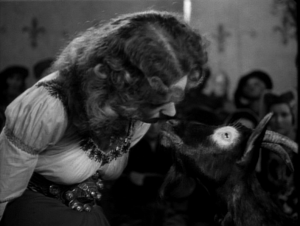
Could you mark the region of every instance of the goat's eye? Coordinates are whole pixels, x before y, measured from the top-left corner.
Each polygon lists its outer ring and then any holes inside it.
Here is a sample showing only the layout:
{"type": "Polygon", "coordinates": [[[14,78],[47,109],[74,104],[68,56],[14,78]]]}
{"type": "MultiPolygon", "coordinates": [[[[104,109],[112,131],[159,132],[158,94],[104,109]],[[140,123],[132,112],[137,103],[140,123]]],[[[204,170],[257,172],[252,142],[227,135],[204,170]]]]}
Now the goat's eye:
{"type": "Polygon", "coordinates": [[[229,132],[225,132],[222,134],[221,135],[224,140],[230,140],[231,138],[231,133],[229,132]]]}
{"type": "Polygon", "coordinates": [[[238,139],[239,135],[238,131],[233,127],[229,126],[225,126],[227,127],[222,127],[215,130],[213,136],[212,134],[212,138],[220,147],[224,147],[225,148],[235,143],[236,143],[237,139],[238,139]]]}

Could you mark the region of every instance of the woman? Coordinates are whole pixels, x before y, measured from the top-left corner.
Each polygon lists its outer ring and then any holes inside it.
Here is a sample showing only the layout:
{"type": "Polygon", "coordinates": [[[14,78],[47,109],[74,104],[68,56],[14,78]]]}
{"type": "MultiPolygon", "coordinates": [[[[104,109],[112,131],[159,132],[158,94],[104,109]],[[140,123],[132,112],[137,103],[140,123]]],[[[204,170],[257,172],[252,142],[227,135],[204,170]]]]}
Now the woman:
{"type": "Polygon", "coordinates": [[[104,181],[115,179],[122,173],[128,159],[128,149],[137,143],[147,131],[151,123],[174,116],[176,112],[174,105],[183,98],[185,91],[197,85],[201,81],[202,66],[207,61],[202,38],[186,24],[170,13],[151,11],[125,15],[104,24],[89,29],[78,36],[59,55],[53,67],[53,73],[44,78],[17,98],[6,110],[7,121],[0,138],[0,201],[2,210],[6,207],[0,225],[73,225],[109,225],[100,206],[95,204],[100,197],[104,181]]]}
{"type": "Polygon", "coordinates": [[[296,103],[295,98],[296,100],[296,94],[290,91],[280,95],[268,94],[265,95],[265,101],[266,101],[269,108],[269,111],[274,112],[274,115],[270,121],[269,125],[270,129],[286,136],[292,139],[292,140],[296,140],[296,122],[294,110],[296,103]]]}
{"type": "Polygon", "coordinates": [[[19,95],[25,90],[26,84],[26,78],[27,78],[29,74],[29,70],[24,66],[18,65],[13,65],[4,69],[0,74],[0,78],[1,98],[1,103],[0,101],[1,106],[6,106],[10,103],[19,95]]]}

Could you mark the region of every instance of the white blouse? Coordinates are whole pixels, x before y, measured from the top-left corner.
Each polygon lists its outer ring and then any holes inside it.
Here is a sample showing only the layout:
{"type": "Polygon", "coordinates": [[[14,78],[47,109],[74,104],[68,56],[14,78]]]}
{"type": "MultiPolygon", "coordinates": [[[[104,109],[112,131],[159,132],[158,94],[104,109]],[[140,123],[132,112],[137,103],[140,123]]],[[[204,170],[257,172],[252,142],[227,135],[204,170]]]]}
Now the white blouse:
{"type": "MultiPolygon", "coordinates": [[[[82,146],[82,139],[79,137],[74,128],[69,126],[66,109],[61,99],[45,86],[38,84],[50,82],[57,77],[59,73],[53,73],[46,77],[35,85],[27,90],[8,106],[6,112],[6,124],[0,136],[0,204],[5,203],[22,195],[26,188],[31,176],[35,172],[56,183],[69,185],[82,182],[94,174],[99,170],[104,179],[112,179],[116,178],[121,174],[127,163],[128,153],[122,155],[107,163],[100,160],[96,161],[91,155],[90,150],[82,146]]],[[[137,122],[134,127],[134,131],[131,144],[131,147],[137,143],[149,129],[150,125],[142,122],[137,122]]]]}

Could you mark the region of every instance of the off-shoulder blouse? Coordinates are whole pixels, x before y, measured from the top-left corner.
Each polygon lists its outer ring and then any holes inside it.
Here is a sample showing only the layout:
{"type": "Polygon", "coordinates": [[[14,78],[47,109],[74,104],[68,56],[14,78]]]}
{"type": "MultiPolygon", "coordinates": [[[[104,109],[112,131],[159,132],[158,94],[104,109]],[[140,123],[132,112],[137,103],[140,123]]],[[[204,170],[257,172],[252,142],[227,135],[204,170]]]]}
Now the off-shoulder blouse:
{"type": "MultiPolygon", "coordinates": [[[[22,195],[26,188],[32,174],[36,172],[42,175],[51,181],[61,184],[69,185],[81,182],[93,175],[96,171],[100,172],[103,178],[112,179],[117,177],[121,174],[127,163],[128,153],[121,153],[108,160],[94,157],[90,149],[95,148],[88,145],[83,145],[85,141],[77,134],[75,128],[69,125],[67,111],[61,94],[59,85],[55,83],[55,78],[60,75],[54,72],[27,90],[9,105],[6,110],[6,123],[0,136],[0,203],[4,203],[22,195]]],[[[131,147],[137,143],[149,129],[150,124],[139,122],[135,122],[131,147]]]]}

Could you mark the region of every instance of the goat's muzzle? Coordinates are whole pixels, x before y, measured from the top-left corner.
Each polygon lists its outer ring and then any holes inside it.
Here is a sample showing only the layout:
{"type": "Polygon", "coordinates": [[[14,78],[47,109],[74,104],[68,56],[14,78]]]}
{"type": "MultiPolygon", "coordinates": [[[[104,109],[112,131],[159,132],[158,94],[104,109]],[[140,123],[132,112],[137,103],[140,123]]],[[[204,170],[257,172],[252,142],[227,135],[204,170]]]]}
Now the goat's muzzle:
{"type": "Polygon", "coordinates": [[[182,140],[179,136],[175,134],[174,130],[174,126],[178,125],[179,123],[179,121],[175,120],[171,120],[167,122],[166,122],[162,128],[161,139],[161,144],[166,147],[171,147],[177,149],[178,149],[183,145],[183,141],[182,140]]]}

